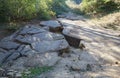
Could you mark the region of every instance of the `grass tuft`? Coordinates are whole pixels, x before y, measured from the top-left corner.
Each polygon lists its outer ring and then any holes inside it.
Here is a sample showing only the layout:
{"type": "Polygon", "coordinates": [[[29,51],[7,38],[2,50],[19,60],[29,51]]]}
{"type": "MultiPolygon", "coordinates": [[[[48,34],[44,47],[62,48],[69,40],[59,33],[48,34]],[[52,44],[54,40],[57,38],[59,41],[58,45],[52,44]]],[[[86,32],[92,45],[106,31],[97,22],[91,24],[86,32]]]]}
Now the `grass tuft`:
{"type": "Polygon", "coordinates": [[[52,70],[52,67],[49,67],[46,66],[42,67],[37,67],[31,68],[28,70],[30,73],[23,72],[22,74],[22,78],[34,78],[36,76],[49,71],[52,70]]]}

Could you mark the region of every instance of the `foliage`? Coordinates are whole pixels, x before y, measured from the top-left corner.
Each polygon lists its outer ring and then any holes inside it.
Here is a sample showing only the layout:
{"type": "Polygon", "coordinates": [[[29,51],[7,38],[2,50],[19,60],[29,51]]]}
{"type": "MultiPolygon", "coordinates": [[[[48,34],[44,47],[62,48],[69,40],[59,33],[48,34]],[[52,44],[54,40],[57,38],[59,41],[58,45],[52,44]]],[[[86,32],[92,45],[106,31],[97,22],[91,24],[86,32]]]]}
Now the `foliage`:
{"type": "Polygon", "coordinates": [[[35,18],[44,19],[49,19],[56,14],[60,13],[67,10],[68,7],[67,6],[65,3],[66,0],[0,0],[0,21],[10,21],[23,20],[27,20],[35,18]]]}
{"type": "Polygon", "coordinates": [[[117,0],[83,0],[80,7],[80,11],[84,13],[89,15],[93,14],[94,15],[105,14],[116,11],[116,10],[120,10],[120,4],[119,6],[120,2],[117,0]]]}
{"type": "Polygon", "coordinates": [[[29,74],[24,72],[22,74],[22,78],[33,78],[38,75],[43,74],[41,73],[47,72],[52,69],[52,67],[48,67],[44,66],[45,67],[37,67],[31,68],[29,69],[30,73],[29,74]]]}
{"type": "Polygon", "coordinates": [[[60,14],[69,10],[69,9],[65,2],[67,0],[53,0],[52,6],[52,10],[57,14],[60,14]]]}
{"type": "Polygon", "coordinates": [[[6,21],[21,20],[26,20],[37,17],[46,19],[50,18],[51,9],[49,7],[52,1],[53,0],[0,0],[0,17],[2,22],[2,20],[6,21]]]}

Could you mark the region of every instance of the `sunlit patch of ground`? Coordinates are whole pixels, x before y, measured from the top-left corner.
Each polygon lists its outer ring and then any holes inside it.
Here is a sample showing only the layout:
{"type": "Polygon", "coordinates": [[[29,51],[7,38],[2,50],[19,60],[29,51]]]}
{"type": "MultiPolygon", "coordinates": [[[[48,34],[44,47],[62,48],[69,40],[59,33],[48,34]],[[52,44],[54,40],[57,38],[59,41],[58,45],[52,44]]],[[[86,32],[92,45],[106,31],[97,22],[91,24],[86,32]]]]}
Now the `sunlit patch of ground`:
{"type": "Polygon", "coordinates": [[[104,16],[100,18],[93,19],[90,21],[94,23],[98,26],[101,26],[107,29],[112,29],[113,30],[120,31],[120,12],[118,12],[116,13],[109,14],[106,16],[104,16]]]}
{"type": "MultiPolygon", "coordinates": [[[[76,32],[78,32],[77,36],[78,36],[84,40],[85,41],[84,43],[86,47],[86,51],[87,51],[86,55],[84,55],[84,58],[90,58],[89,60],[94,61],[94,60],[89,57],[91,56],[96,60],[98,60],[98,62],[102,67],[103,70],[97,70],[97,68],[95,72],[86,72],[82,73],[83,77],[84,78],[119,78],[120,68],[120,37],[118,36],[120,33],[120,31],[117,31],[112,29],[108,29],[104,28],[104,26],[99,25],[102,24],[107,24],[108,26],[108,23],[112,23],[114,26],[114,23],[116,23],[115,26],[116,24],[119,25],[120,23],[119,18],[116,17],[119,17],[119,13],[116,13],[114,17],[113,15],[109,15],[100,19],[99,21],[97,20],[94,21],[89,19],[84,18],[83,20],[76,20],[62,19],[58,19],[61,20],[64,25],[69,26],[76,26],[72,28],[75,29],[73,28],[77,27],[76,32]],[[113,18],[110,18],[111,17],[113,18]],[[105,20],[102,20],[103,19],[105,20]]],[[[85,59],[82,60],[86,61],[85,59]]],[[[72,17],[73,16],[69,17],[72,18],[72,17]]],[[[81,57],[83,56],[82,54],[81,57]]],[[[93,63],[94,65],[94,62],[93,63]]]]}

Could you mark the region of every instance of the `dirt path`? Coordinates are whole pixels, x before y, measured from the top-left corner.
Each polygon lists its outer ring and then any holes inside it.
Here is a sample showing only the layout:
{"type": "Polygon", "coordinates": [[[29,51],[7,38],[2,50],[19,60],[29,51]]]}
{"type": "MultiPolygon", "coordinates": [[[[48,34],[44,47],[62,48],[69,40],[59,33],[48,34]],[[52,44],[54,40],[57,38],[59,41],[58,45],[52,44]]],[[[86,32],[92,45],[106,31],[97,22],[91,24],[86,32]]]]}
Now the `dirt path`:
{"type": "MultiPolygon", "coordinates": [[[[81,16],[83,18],[79,20],[70,20],[69,18],[65,19],[67,18],[63,18],[57,19],[64,25],[62,26],[68,27],[72,27],[73,31],[74,29],[77,34],[78,32],[77,36],[79,36],[82,40],[83,38],[84,43],[86,47],[86,55],[83,56],[85,57],[94,64],[94,60],[96,60],[98,65],[99,63],[102,66],[103,70],[104,71],[98,71],[100,70],[93,72],[85,72],[83,77],[86,78],[95,78],[93,77],[98,78],[119,78],[120,68],[120,37],[118,37],[119,31],[116,31],[105,29],[101,27],[96,26],[94,23],[88,22],[90,21],[81,16]],[[91,58],[92,56],[92,60],[91,58]]],[[[74,17],[76,17],[71,15],[70,18],[74,17]]],[[[82,61],[88,62],[84,59],[82,61]]],[[[82,54],[81,57],[83,57],[82,54]]]]}

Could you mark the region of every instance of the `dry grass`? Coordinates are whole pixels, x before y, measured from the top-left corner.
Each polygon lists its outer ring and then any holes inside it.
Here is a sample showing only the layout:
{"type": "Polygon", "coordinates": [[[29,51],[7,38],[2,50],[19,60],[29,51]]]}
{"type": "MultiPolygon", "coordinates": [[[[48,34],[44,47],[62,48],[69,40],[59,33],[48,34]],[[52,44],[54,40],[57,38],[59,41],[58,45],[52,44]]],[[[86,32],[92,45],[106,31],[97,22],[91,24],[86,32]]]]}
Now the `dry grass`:
{"type": "Polygon", "coordinates": [[[94,20],[91,21],[93,21],[98,25],[108,29],[119,30],[120,32],[120,12],[115,13],[109,14],[99,19],[98,18],[94,20]]]}

